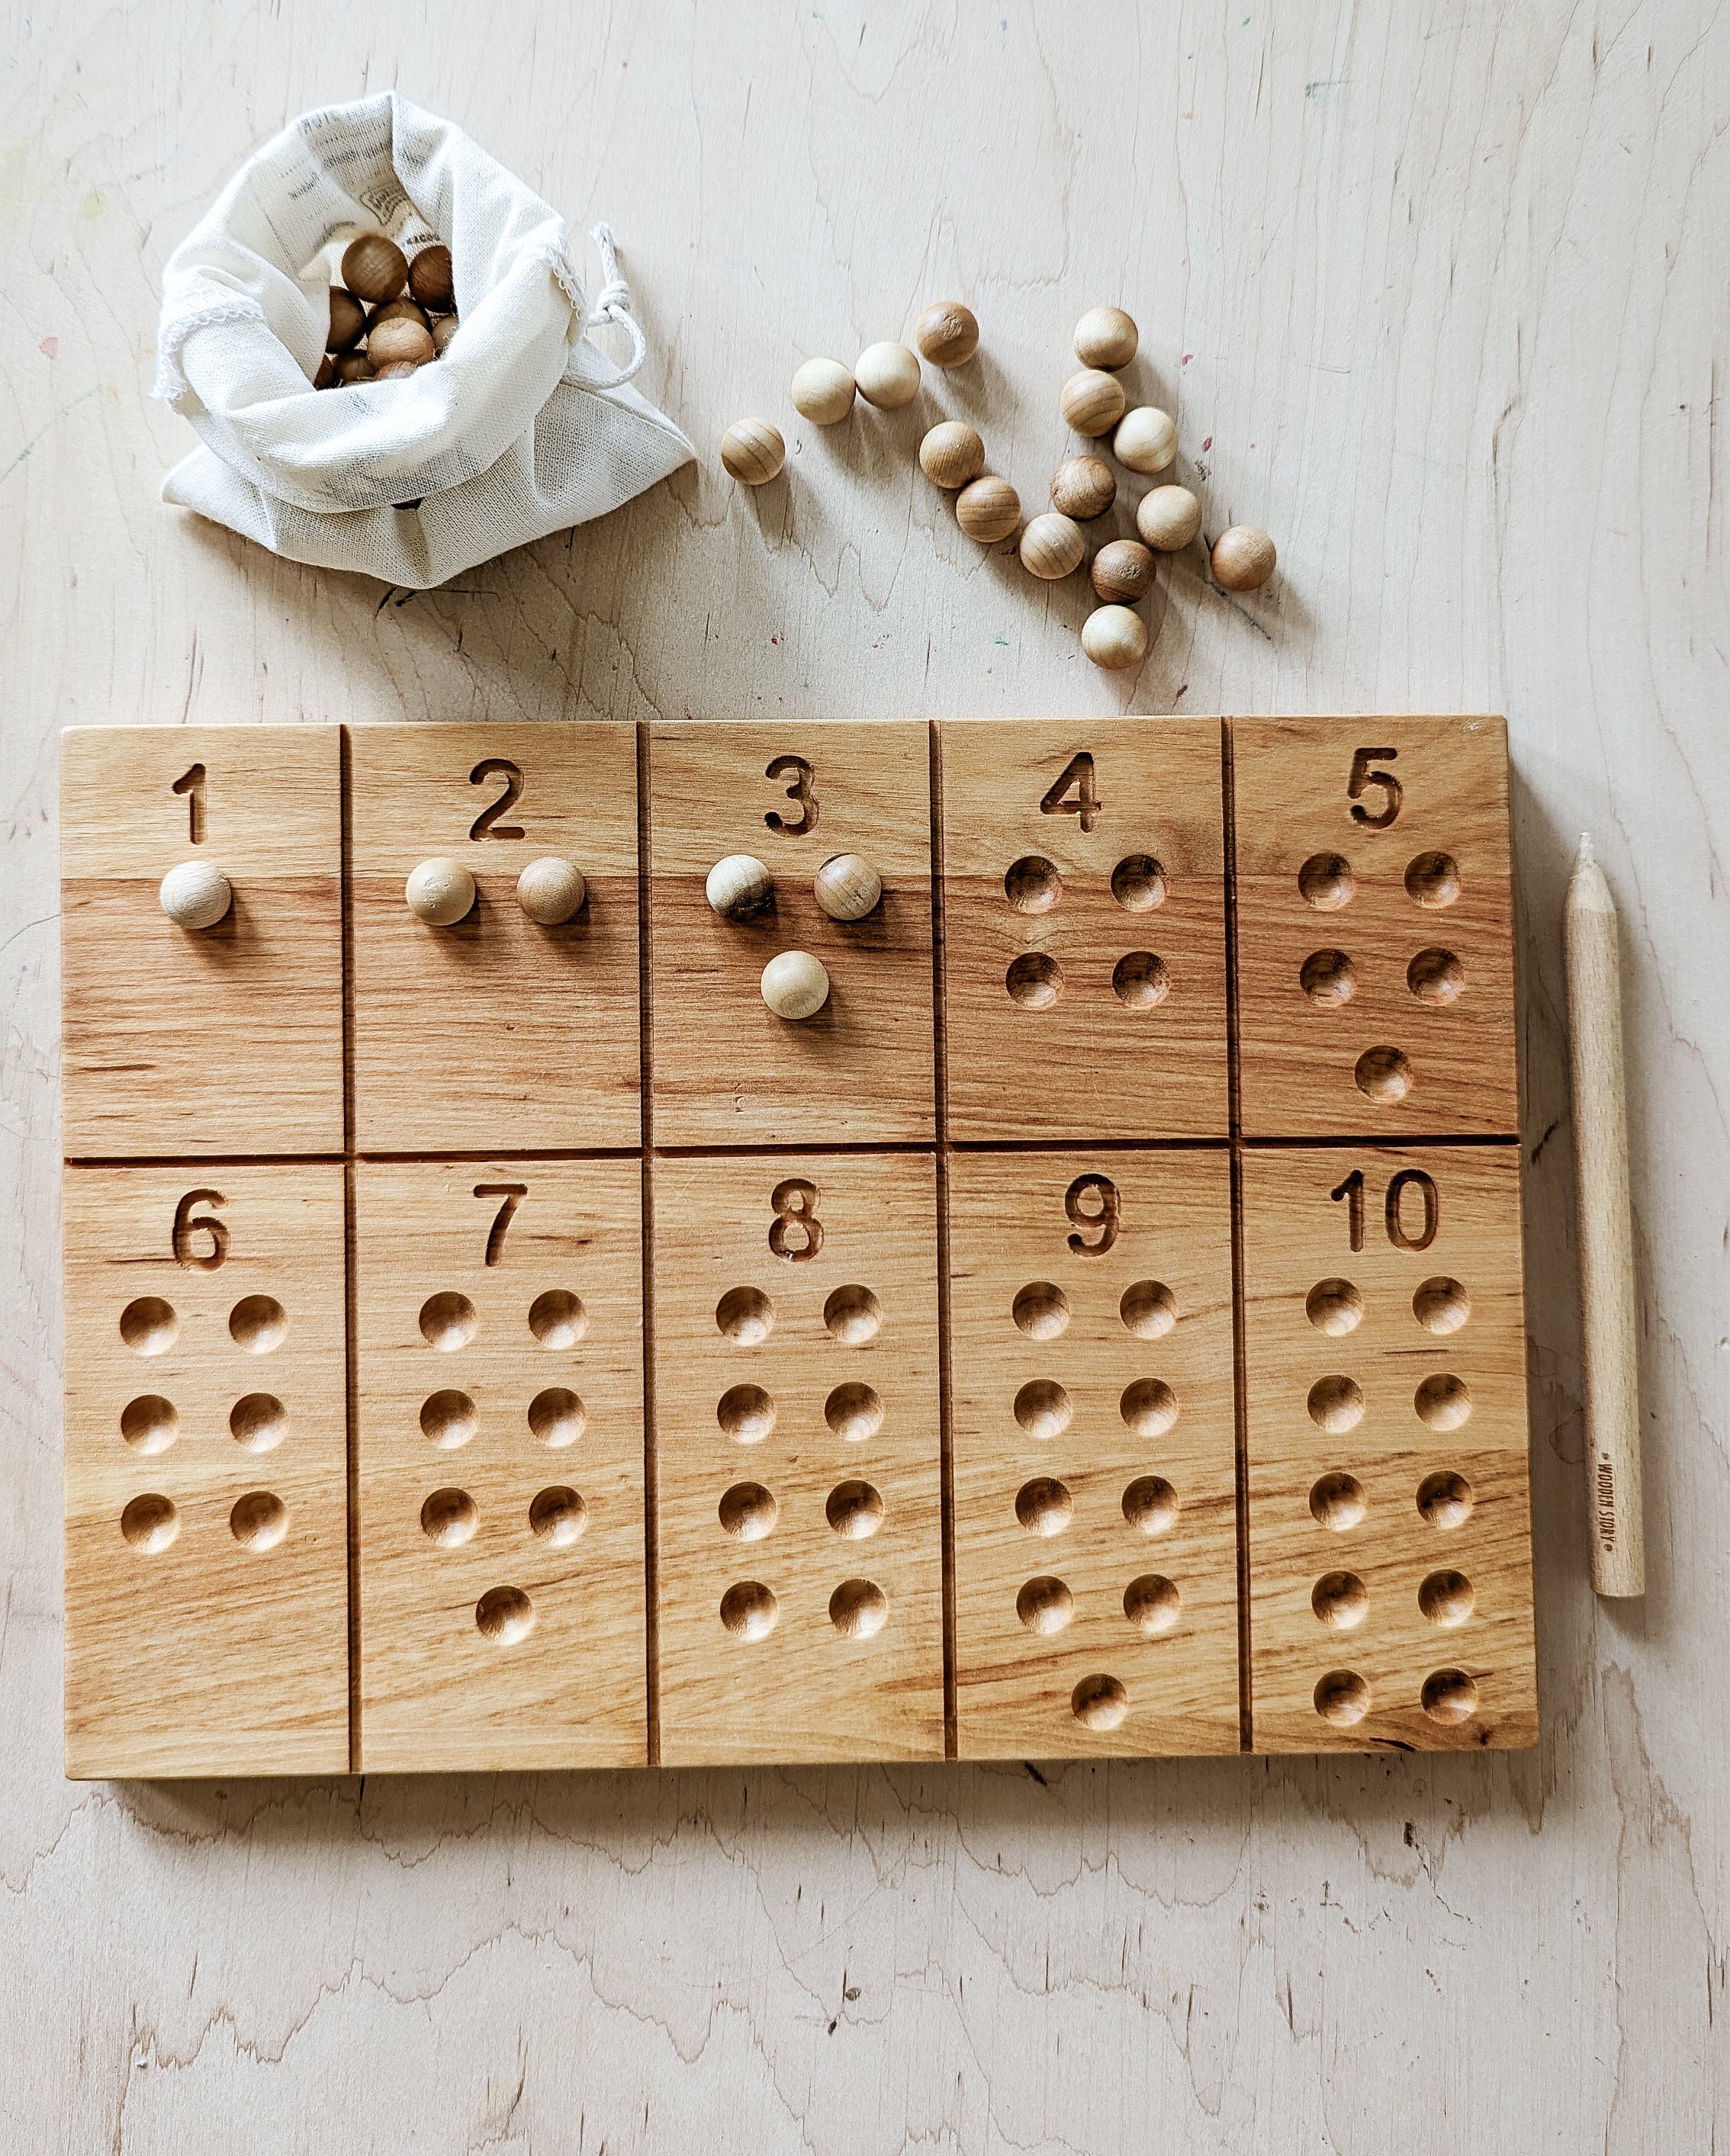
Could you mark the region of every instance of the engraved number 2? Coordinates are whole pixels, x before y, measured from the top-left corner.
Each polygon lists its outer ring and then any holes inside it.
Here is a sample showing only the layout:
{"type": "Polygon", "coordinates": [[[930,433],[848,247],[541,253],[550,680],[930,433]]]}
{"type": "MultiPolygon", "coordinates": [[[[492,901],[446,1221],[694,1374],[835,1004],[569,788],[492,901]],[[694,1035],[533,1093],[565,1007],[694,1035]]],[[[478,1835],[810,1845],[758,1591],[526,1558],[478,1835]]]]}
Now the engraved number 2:
{"type": "Polygon", "coordinates": [[[1381,829],[1390,826],[1399,816],[1403,801],[1403,783],[1390,773],[1372,767],[1374,760],[1394,761],[1399,752],[1395,747],[1358,747],[1354,752],[1346,793],[1353,803],[1350,814],[1356,822],[1368,828],[1381,829]],[[1365,794],[1379,793],[1381,805],[1373,813],[1364,802],[1365,794]]]}
{"type": "Polygon", "coordinates": [[[770,829],[786,835],[797,835],[814,829],[819,819],[819,804],[813,790],[814,767],[804,758],[791,754],[775,757],[767,767],[765,776],[771,778],[790,779],[785,789],[787,798],[799,808],[798,820],[789,820],[780,810],[769,810],[763,819],[770,829]]]}
{"type": "Polygon", "coordinates": [[[1067,1218],[1080,1229],[1098,1228],[1098,1238],[1090,1241],[1081,1232],[1071,1232],[1066,1239],[1070,1251],[1084,1256],[1101,1256],[1111,1250],[1117,1237],[1121,1213],[1121,1201],[1117,1185],[1103,1175],[1090,1174],[1075,1178],[1066,1193],[1064,1206],[1067,1218]],[[1091,1199],[1097,1202],[1090,1206],[1083,1202],[1091,1199]]]}
{"type": "Polygon", "coordinates": [[[490,778],[501,777],[506,780],[505,792],[480,811],[468,833],[471,841],[489,838],[502,840],[519,839],[526,835],[522,826],[499,824],[495,819],[520,799],[523,787],[523,775],[520,767],[507,759],[489,757],[478,763],[470,773],[470,784],[479,786],[490,778]]]}
{"type": "Polygon", "coordinates": [[[227,1203],[222,1194],[210,1188],[189,1191],[181,1199],[175,1212],[172,1232],[172,1250],[177,1263],[189,1270],[213,1270],[224,1262],[230,1234],[225,1224],[210,1214],[195,1214],[193,1209],[201,1204],[219,1207],[227,1203]]]}
{"type": "Polygon", "coordinates": [[[822,1246],[824,1228],[815,1214],[819,1195],[815,1184],[803,1179],[788,1179],[779,1183],[772,1193],[771,1204],[774,1217],[767,1237],[772,1253],[790,1263],[814,1260],[822,1246]]]}

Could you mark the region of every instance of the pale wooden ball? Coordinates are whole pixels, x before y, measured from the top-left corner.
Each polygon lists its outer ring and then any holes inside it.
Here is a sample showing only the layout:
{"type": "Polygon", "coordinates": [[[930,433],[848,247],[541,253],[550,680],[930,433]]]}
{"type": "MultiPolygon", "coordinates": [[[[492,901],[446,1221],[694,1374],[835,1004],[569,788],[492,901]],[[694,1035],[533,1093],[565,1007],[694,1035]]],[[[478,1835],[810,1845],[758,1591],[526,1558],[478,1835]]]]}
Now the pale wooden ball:
{"type": "Polygon", "coordinates": [[[1201,523],[1201,506],[1190,490],[1173,484],[1152,489],[1143,498],[1137,511],[1137,527],[1142,539],[1156,551],[1174,552],[1187,546],[1196,536],[1201,523]]]}
{"type": "Polygon", "coordinates": [[[747,854],[726,856],[712,866],[706,880],[706,897],[712,910],[725,919],[743,920],[763,910],[773,896],[773,879],[765,863],[747,854]]]}
{"type": "Polygon", "coordinates": [[[997,475],[985,475],[973,480],[957,495],[955,507],[957,521],[967,535],[984,544],[1006,538],[1015,529],[1020,516],[1019,496],[1012,484],[997,475]]]}
{"type": "Polygon", "coordinates": [[[449,248],[439,244],[419,250],[408,264],[408,280],[411,294],[423,306],[435,313],[447,312],[454,304],[451,258],[449,248]]]}
{"type": "Polygon", "coordinates": [[[908,347],[897,342],[887,341],[871,344],[859,357],[853,371],[859,394],[875,408],[896,410],[909,403],[918,393],[921,378],[918,358],[908,347]]]}
{"type": "Polygon", "coordinates": [[[947,490],[960,489],[980,475],[984,467],[985,455],[983,440],[974,428],[959,421],[945,421],[931,429],[921,440],[918,457],[923,472],[937,485],[947,490]]]}
{"type": "Polygon", "coordinates": [[[410,360],[401,360],[388,362],[377,368],[374,377],[377,381],[392,381],[408,378],[418,372],[422,362],[410,360]]]}
{"type": "Polygon", "coordinates": [[[795,950],[779,953],[765,966],[761,980],[761,991],[764,1002],[773,1013],[788,1020],[800,1021],[814,1016],[827,1002],[830,987],[829,975],[820,961],[810,953],[795,950]]]}
{"type": "Polygon", "coordinates": [[[973,312],[959,301],[947,300],[931,305],[921,315],[916,328],[916,341],[921,353],[933,365],[947,369],[963,364],[975,354],[979,341],[979,326],[973,312]]]}
{"type": "Polygon", "coordinates": [[[519,902],[527,917],[540,925],[556,926],[568,921],[583,906],[586,896],[586,881],[582,871],[562,857],[547,856],[531,861],[521,870],[516,886],[519,902]]]}
{"type": "Polygon", "coordinates": [[[1155,557],[1147,547],[1134,540],[1121,539],[1108,542],[1095,557],[1089,570],[1093,588],[1102,602],[1127,605],[1137,603],[1152,588],[1155,580],[1155,557]]]}
{"type": "Polygon", "coordinates": [[[1094,439],[1110,431],[1123,416],[1127,401],[1122,386],[1111,374],[1091,368],[1073,375],[1065,383],[1060,395],[1060,408],[1065,422],[1076,432],[1094,439]]]}
{"type": "Polygon", "coordinates": [[[402,291],[408,273],[408,263],[401,249],[385,234],[376,232],[362,234],[349,244],[341,259],[342,284],[357,298],[374,303],[388,300],[402,291]]]}
{"type": "Polygon", "coordinates": [[[1050,485],[1050,497],[1055,510],[1079,521],[1087,521],[1103,514],[1113,503],[1117,489],[1115,476],[1102,459],[1094,455],[1081,455],[1065,459],[1054,475],[1050,485]]]}
{"type": "Polygon", "coordinates": [[[1108,603],[1091,613],[1083,625],[1081,639],[1084,653],[1095,664],[1106,670],[1121,670],[1140,664],[1147,649],[1147,630],[1141,617],[1125,606],[1108,603]]]}
{"type": "Polygon", "coordinates": [[[1274,572],[1277,559],[1275,544],[1265,531],[1251,526],[1236,526],[1228,528],[1215,542],[1212,552],[1212,569],[1216,582],[1227,589],[1244,592],[1265,586],[1274,572]]]}
{"type": "Polygon", "coordinates": [[[1153,406],[1141,406],[1130,410],[1119,423],[1112,444],[1117,459],[1129,470],[1146,475],[1167,470],[1176,458],[1178,438],[1175,423],[1168,413],[1153,406]]]}
{"type": "Polygon", "coordinates": [[[336,365],[338,386],[372,380],[377,372],[371,361],[365,353],[351,352],[343,354],[336,365]]]}
{"type": "Polygon", "coordinates": [[[762,419],[747,418],[733,424],[721,438],[721,455],[725,468],[737,480],[752,486],[760,486],[774,479],[783,468],[785,454],[784,440],[777,428],[762,419]]]}
{"type": "Polygon", "coordinates": [[[796,409],[805,418],[821,426],[834,425],[849,415],[854,403],[856,385],[853,373],[836,361],[817,357],[801,364],[793,377],[790,394],[796,409]]]}
{"type": "Polygon", "coordinates": [[[876,907],[882,896],[881,877],[868,860],[855,854],[840,854],[822,863],[814,879],[814,893],[824,911],[834,919],[850,921],[862,919],[876,907]]]}
{"type": "Polygon", "coordinates": [[[178,925],[189,930],[202,931],[215,926],[227,916],[232,902],[232,887],[227,875],[213,864],[203,861],[187,861],[176,865],[162,879],[158,898],[166,914],[178,925]]]}
{"type": "Polygon", "coordinates": [[[458,329],[460,318],[454,312],[436,319],[431,326],[431,332],[437,353],[441,358],[458,329]]]}
{"type": "Polygon", "coordinates": [[[1019,559],[1030,573],[1042,580],[1053,581],[1068,576],[1079,566],[1086,553],[1086,542],[1078,526],[1070,517],[1057,512],[1047,512],[1032,519],[1021,536],[1019,559]]]}
{"type": "Polygon", "coordinates": [[[1117,369],[1127,364],[1135,356],[1138,343],[1138,327],[1127,311],[1114,306],[1098,306],[1086,311],[1075,326],[1073,346],[1079,359],[1090,369],[1117,369]]]}
{"type": "Polygon", "coordinates": [[[464,919],[475,905],[476,889],[473,875],[458,861],[437,856],[419,863],[406,881],[405,896],[409,909],[418,919],[437,927],[450,926],[464,919]]]}
{"type": "Polygon", "coordinates": [[[420,306],[411,298],[403,296],[382,303],[371,311],[367,319],[368,332],[393,320],[405,319],[417,323],[424,328],[429,327],[429,318],[420,306]]]}
{"type": "Polygon", "coordinates": [[[417,367],[436,357],[436,348],[429,331],[421,322],[404,318],[396,318],[369,328],[367,352],[377,369],[403,362],[417,367]]]}
{"type": "Polygon", "coordinates": [[[353,346],[365,331],[367,319],[365,311],[354,296],[341,286],[332,285],[329,290],[330,317],[326,347],[333,352],[345,352],[353,346]]]}

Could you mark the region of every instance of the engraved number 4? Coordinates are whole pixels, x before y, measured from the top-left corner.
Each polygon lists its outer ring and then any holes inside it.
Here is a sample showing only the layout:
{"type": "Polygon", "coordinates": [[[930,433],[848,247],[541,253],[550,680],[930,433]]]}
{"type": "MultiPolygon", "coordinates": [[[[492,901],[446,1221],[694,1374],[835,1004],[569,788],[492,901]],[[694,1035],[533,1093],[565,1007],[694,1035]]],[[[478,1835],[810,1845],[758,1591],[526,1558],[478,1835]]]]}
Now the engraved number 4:
{"type": "Polygon", "coordinates": [[[1082,832],[1091,832],[1103,805],[1097,795],[1095,762],[1091,752],[1083,751],[1075,755],[1040,800],[1040,806],[1042,814],[1076,815],[1082,832]],[[1074,798],[1066,798],[1073,787],[1074,798]]]}

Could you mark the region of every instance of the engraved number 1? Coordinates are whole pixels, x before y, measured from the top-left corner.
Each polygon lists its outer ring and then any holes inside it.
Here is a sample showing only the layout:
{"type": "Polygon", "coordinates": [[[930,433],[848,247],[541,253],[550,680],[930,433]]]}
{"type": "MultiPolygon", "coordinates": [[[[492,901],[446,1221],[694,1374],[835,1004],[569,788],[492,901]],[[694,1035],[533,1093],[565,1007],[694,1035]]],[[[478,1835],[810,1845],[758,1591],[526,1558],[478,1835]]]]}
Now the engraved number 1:
{"type": "Polygon", "coordinates": [[[204,798],[206,769],[203,762],[196,762],[172,783],[172,791],[177,795],[186,795],[188,798],[189,839],[193,844],[201,844],[204,838],[206,820],[204,798]]]}
{"type": "Polygon", "coordinates": [[[1362,1170],[1353,1169],[1340,1185],[1330,1193],[1331,1200],[1337,1203],[1345,1199],[1348,1204],[1348,1232],[1349,1249],[1355,1253],[1363,1251],[1364,1238],[1364,1178],[1362,1170]]]}

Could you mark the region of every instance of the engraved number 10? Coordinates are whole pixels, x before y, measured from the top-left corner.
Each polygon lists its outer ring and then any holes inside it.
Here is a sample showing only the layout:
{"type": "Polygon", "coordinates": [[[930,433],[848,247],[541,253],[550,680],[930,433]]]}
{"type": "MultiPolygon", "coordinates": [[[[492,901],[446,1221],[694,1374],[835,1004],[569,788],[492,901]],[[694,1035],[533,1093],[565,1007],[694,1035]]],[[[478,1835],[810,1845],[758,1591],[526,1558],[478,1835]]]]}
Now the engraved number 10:
{"type": "MultiPolygon", "coordinates": [[[[1389,1182],[1384,1204],[1384,1221],[1389,1242],[1397,1249],[1419,1252],[1430,1247],[1440,1229],[1440,1204],[1438,1188],[1429,1173],[1408,1168],[1395,1174],[1389,1182]],[[1408,1232],[1403,1215],[1407,1191],[1416,1190],[1422,1202],[1421,1229],[1415,1236],[1408,1232]]],[[[1361,1252],[1364,1246],[1365,1179],[1362,1170],[1355,1169],[1329,1194],[1333,1203],[1346,1202],[1348,1208],[1349,1247],[1353,1253],[1361,1252]]]]}

